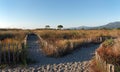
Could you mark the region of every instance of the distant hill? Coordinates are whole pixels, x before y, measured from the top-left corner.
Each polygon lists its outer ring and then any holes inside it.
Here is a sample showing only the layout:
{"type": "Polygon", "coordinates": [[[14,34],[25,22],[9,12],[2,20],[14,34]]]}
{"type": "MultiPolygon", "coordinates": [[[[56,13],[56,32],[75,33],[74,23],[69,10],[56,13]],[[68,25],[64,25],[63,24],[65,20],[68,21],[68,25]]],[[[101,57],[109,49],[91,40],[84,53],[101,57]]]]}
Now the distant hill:
{"type": "Polygon", "coordinates": [[[68,29],[91,29],[91,27],[85,26],[81,26],[79,27],[73,27],[68,29]]]}
{"type": "Polygon", "coordinates": [[[113,29],[120,28],[120,22],[113,22],[106,24],[106,25],[94,27],[82,26],[78,27],[68,28],[69,29],[113,29]]]}
{"type": "Polygon", "coordinates": [[[111,29],[120,28],[120,22],[112,22],[110,23],[106,24],[108,25],[104,25],[97,28],[101,28],[99,29],[104,28],[111,29]]]}

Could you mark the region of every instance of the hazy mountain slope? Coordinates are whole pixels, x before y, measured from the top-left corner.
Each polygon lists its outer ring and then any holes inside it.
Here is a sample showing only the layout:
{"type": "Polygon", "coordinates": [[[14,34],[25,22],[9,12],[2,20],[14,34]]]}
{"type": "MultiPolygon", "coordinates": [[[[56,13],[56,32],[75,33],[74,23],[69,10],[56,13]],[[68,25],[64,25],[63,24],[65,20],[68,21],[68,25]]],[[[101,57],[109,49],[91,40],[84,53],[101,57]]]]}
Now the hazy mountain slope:
{"type": "Polygon", "coordinates": [[[105,28],[109,29],[120,28],[120,22],[113,22],[106,24],[106,25],[94,27],[83,26],[77,27],[67,28],[70,29],[100,29],[105,28]]]}
{"type": "Polygon", "coordinates": [[[116,28],[120,28],[120,22],[113,22],[109,23],[106,25],[98,27],[100,28],[106,28],[111,29],[116,28]]]}

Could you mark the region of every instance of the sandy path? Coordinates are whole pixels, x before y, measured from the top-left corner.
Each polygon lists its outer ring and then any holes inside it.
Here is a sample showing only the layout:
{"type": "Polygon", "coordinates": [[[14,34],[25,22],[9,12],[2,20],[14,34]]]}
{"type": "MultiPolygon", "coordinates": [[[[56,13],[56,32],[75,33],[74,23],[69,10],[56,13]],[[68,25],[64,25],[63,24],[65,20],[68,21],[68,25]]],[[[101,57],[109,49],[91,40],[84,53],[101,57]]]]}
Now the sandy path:
{"type": "Polygon", "coordinates": [[[28,38],[29,55],[31,59],[36,61],[37,63],[35,64],[40,65],[55,64],[63,63],[72,62],[78,62],[87,61],[91,59],[92,57],[92,53],[94,53],[95,49],[100,45],[90,45],[86,47],[88,48],[83,48],[85,47],[76,50],[70,54],[60,58],[52,58],[44,56],[41,51],[38,40],[38,37],[35,35],[29,35],[28,38]]]}
{"type": "Polygon", "coordinates": [[[74,51],[70,54],[60,58],[50,58],[43,55],[40,49],[41,49],[39,45],[40,45],[38,40],[39,40],[37,36],[35,35],[28,35],[27,41],[29,56],[29,58],[35,61],[36,61],[36,63],[28,65],[27,67],[18,67],[20,66],[13,68],[11,68],[7,67],[9,68],[0,69],[0,72],[91,72],[89,66],[90,68],[90,63],[89,61],[92,57],[92,53],[94,53],[95,49],[100,45],[92,45],[92,44],[88,46],[85,49],[85,47],[78,49],[74,51]]]}

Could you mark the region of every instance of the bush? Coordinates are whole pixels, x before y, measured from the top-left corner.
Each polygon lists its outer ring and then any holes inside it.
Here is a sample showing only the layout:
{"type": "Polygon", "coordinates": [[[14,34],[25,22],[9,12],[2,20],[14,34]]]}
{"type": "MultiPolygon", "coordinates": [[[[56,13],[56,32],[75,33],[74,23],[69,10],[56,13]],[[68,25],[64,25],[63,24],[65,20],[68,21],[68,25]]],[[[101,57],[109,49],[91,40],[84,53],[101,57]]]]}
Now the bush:
{"type": "Polygon", "coordinates": [[[105,40],[103,43],[103,46],[105,47],[109,47],[107,46],[111,47],[114,43],[114,40],[112,39],[107,39],[109,40],[105,40]]]}

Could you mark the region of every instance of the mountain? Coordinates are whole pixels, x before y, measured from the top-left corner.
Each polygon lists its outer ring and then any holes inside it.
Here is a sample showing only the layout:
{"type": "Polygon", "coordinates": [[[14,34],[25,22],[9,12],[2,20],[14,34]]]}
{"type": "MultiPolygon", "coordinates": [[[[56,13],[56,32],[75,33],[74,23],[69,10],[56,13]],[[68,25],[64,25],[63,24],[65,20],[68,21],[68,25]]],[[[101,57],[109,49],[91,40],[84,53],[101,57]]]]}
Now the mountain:
{"type": "Polygon", "coordinates": [[[85,26],[81,26],[79,27],[73,27],[68,29],[91,29],[91,27],[85,26]]]}
{"type": "Polygon", "coordinates": [[[101,28],[99,29],[104,28],[111,29],[120,28],[120,22],[112,22],[110,23],[106,24],[108,25],[104,25],[97,28],[101,28]]]}
{"type": "Polygon", "coordinates": [[[74,27],[68,29],[113,29],[120,28],[120,22],[119,21],[117,22],[112,22],[102,26],[92,27],[91,27],[86,26],[74,27]]]}

